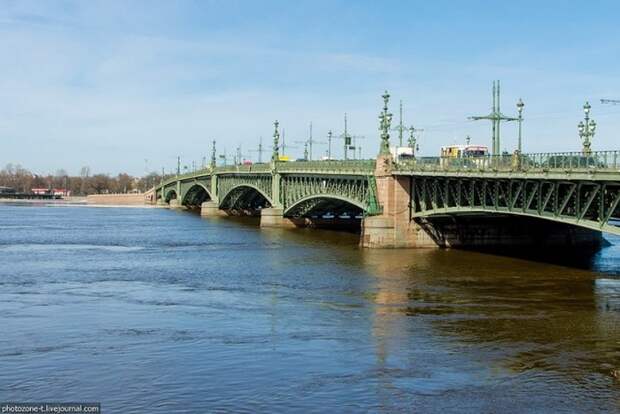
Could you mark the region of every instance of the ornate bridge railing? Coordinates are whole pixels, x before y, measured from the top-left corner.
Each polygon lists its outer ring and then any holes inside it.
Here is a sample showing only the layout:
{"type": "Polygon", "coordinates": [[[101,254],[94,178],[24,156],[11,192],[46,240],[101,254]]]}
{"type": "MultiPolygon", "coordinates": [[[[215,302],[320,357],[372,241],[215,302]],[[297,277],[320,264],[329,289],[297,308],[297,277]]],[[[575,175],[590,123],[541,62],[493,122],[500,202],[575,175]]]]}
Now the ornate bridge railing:
{"type": "Polygon", "coordinates": [[[396,172],[413,172],[417,171],[428,172],[545,172],[553,171],[560,172],[605,172],[620,173],[620,151],[598,151],[586,155],[580,152],[535,153],[529,154],[509,154],[497,156],[467,157],[422,157],[397,163],[396,172]]]}
{"type": "Polygon", "coordinates": [[[366,175],[373,173],[375,168],[375,159],[370,160],[350,160],[346,161],[338,160],[312,161],[301,161],[282,163],[278,164],[277,170],[281,173],[301,173],[305,172],[312,173],[339,174],[366,175]]]}
{"type": "Polygon", "coordinates": [[[271,165],[268,163],[255,163],[257,164],[240,165],[220,166],[215,169],[215,173],[238,173],[236,172],[245,173],[260,172],[267,173],[271,171],[271,165]]]}

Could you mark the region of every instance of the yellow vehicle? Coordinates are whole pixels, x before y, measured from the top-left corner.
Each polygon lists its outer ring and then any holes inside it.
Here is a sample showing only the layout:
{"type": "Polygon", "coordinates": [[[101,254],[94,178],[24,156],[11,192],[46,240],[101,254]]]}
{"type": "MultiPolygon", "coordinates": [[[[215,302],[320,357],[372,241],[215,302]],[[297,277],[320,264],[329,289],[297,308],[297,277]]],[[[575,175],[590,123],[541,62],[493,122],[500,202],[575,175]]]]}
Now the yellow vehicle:
{"type": "Polygon", "coordinates": [[[278,159],[280,161],[286,162],[290,161],[290,157],[286,155],[280,155],[278,159]]]}
{"type": "Polygon", "coordinates": [[[482,157],[488,155],[488,147],[479,145],[452,145],[448,146],[442,146],[440,157],[452,158],[475,157],[482,157]]]}
{"type": "Polygon", "coordinates": [[[458,166],[462,168],[473,168],[482,167],[485,163],[486,157],[488,154],[488,147],[480,145],[450,145],[450,146],[441,146],[441,155],[440,162],[443,167],[458,166]]]}

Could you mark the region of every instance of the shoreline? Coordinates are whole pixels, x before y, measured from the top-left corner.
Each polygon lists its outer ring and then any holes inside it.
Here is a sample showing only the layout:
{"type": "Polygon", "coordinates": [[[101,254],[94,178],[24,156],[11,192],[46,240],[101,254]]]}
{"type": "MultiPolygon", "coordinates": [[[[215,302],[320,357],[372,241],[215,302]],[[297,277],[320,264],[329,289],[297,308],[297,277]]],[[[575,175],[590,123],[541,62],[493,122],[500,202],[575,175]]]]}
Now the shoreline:
{"type": "Polygon", "coordinates": [[[62,199],[58,200],[23,199],[16,199],[0,198],[0,205],[34,205],[52,207],[85,207],[108,208],[165,208],[168,206],[162,206],[147,204],[100,204],[88,203],[85,196],[71,200],[62,199]]]}

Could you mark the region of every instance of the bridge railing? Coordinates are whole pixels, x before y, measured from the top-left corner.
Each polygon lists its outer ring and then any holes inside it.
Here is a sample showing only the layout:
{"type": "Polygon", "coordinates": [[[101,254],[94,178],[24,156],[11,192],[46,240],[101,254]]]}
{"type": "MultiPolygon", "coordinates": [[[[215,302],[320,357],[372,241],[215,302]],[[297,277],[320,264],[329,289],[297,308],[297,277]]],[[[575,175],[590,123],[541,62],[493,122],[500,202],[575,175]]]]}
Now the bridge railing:
{"type": "MultiPolygon", "coordinates": [[[[283,173],[300,173],[304,172],[311,173],[342,174],[361,174],[365,175],[372,174],[375,169],[375,159],[369,160],[346,160],[297,161],[285,162],[278,162],[276,166],[277,171],[283,173]]],[[[254,163],[256,164],[237,165],[219,166],[213,171],[209,168],[199,170],[178,175],[169,176],[163,182],[164,186],[177,181],[204,175],[215,174],[238,173],[269,173],[272,169],[272,163],[254,163]]],[[[159,188],[163,184],[159,184],[155,187],[159,188]]]]}
{"type": "Polygon", "coordinates": [[[508,154],[496,156],[490,155],[474,157],[420,157],[395,164],[397,171],[422,171],[437,172],[441,171],[458,172],[476,172],[493,171],[516,172],[575,171],[605,171],[616,172],[620,171],[620,151],[600,151],[587,154],[579,152],[558,152],[554,153],[508,154]]]}
{"type": "Polygon", "coordinates": [[[278,164],[277,171],[284,173],[307,172],[317,172],[351,174],[371,174],[375,169],[375,159],[369,160],[331,160],[309,161],[295,161],[278,164]]]}
{"type": "Polygon", "coordinates": [[[243,172],[247,173],[252,172],[267,172],[271,171],[271,163],[255,163],[253,164],[232,165],[224,166],[220,166],[215,169],[215,173],[228,173],[243,172]]]}

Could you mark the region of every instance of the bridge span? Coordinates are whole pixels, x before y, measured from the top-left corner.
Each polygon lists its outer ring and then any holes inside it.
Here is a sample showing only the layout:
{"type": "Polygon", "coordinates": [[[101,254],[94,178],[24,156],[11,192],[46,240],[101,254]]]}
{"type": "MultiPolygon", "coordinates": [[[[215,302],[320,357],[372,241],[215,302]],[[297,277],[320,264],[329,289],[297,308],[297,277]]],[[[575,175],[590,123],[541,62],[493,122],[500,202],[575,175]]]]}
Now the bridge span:
{"type": "Polygon", "coordinates": [[[361,230],[361,245],[367,247],[399,247],[533,245],[579,246],[600,244],[602,231],[620,235],[620,151],[576,153],[522,154],[458,158],[421,157],[398,163],[385,151],[375,160],[273,162],[260,164],[214,167],[170,178],[162,182],[154,189],[157,203],[177,208],[200,209],[203,216],[228,215],[259,215],[261,226],[336,226],[346,222],[359,223],[361,230]]]}

